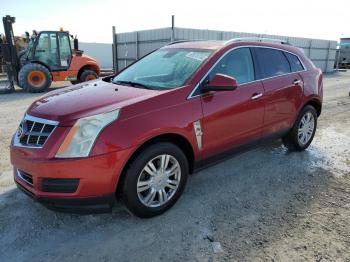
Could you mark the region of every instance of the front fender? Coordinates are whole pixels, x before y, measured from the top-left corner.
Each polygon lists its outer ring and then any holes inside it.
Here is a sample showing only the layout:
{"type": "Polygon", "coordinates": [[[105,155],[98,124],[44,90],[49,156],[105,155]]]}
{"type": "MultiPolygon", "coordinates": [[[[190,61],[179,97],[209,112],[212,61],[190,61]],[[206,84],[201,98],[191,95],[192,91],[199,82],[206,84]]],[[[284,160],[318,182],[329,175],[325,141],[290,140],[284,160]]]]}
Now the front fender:
{"type": "MultiPolygon", "coordinates": [[[[200,157],[200,151],[197,144],[195,134],[193,127],[193,122],[201,119],[202,115],[200,100],[195,101],[194,99],[191,101],[187,101],[184,103],[169,107],[163,108],[160,110],[138,115],[139,116],[118,120],[105,128],[97,140],[91,155],[97,155],[115,151],[119,151],[131,148],[137,148],[149,140],[161,135],[170,134],[174,134],[179,135],[186,139],[192,146],[196,159],[200,157]]],[[[122,109],[121,114],[122,115],[124,109],[122,109]]],[[[145,108],[145,106],[141,106],[141,108],[145,108]]]]}

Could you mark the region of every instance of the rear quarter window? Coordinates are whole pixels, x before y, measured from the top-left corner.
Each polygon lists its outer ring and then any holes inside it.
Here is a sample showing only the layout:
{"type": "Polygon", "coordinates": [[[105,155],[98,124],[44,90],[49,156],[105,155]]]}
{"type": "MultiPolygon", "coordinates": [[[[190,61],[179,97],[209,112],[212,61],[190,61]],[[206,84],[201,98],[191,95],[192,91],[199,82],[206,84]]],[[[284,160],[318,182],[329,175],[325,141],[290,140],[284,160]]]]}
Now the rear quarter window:
{"type": "Polygon", "coordinates": [[[258,62],[260,70],[260,78],[266,78],[278,76],[286,74],[291,72],[291,67],[288,60],[287,59],[283,52],[279,50],[268,48],[254,48],[258,62]]]}
{"type": "Polygon", "coordinates": [[[304,68],[301,62],[297,56],[287,52],[284,52],[284,53],[288,60],[291,66],[292,73],[293,72],[303,71],[304,69],[304,68]]]}

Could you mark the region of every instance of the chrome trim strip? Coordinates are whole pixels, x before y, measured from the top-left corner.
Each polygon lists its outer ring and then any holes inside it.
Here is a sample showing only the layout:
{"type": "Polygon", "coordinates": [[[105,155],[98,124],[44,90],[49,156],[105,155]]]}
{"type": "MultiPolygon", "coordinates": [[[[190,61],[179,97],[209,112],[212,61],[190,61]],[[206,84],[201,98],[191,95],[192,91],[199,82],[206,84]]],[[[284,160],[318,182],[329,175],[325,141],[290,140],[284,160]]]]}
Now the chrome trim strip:
{"type": "Polygon", "coordinates": [[[261,93],[257,94],[251,97],[252,100],[256,100],[263,96],[263,95],[264,94],[261,93]]]}
{"type": "Polygon", "coordinates": [[[57,126],[59,123],[58,121],[50,120],[37,117],[32,116],[27,114],[25,114],[24,119],[27,120],[35,122],[37,122],[45,124],[53,125],[57,126]]]}
{"type": "Polygon", "coordinates": [[[21,173],[17,168],[16,171],[17,177],[24,181],[26,183],[32,186],[34,186],[33,183],[31,183],[24,178],[21,173]]]}
{"type": "Polygon", "coordinates": [[[253,41],[264,42],[268,42],[284,44],[288,44],[288,42],[280,39],[269,38],[257,37],[243,37],[241,38],[233,38],[228,40],[223,44],[226,45],[227,45],[231,43],[242,41],[253,41]]]}
{"type": "MultiPolygon", "coordinates": [[[[29,133],[32,133],[32,131],[35,125],[35,122],[33,122],[33,124],[31,128],[30,129],[29,133]]],[[[27,139],[26,144],[29,144],[29,139],[30,135],[28,135],[27,139]]],[[[24,119],[27,120],[29,119],[24,119]]],[[[31,120],[30,119],[30,121],[31,121],[31,120]]]]}
{"type": "MultiPolygon", "coordinates": [[[[39,149],[43,148],[46,143],[49,139],[52,134],[55,130],[59,123],[58,121],[50,120],[32,116],[27,114],[26,113],[24,117],[21,121],[27,120],[32,121],[37,123],[41,123],[45,125],[50,124],[48,125],[53,125],[55,126],[51,132],[49,136],[47,136],[47,137],[44,144],[43,145],[33,146],[25,145],[21,144],[17,135],[18,133],[18,128],[16,131],[13,137],[13,146],[25,148],[38,149],[39,149]]],[[[34,126],[33,124],[32,129],[34,126]]]]}
{"type": "Polygon", "coordinates": [[[289,53],[296,56],[299,60],[304,70],[298,71],[276,76],[264,78],[256,80],[255,80],[241,84],[238,85],[238,87],[257,82],[284,76],[288,75],[307,71],[307,70],[303,62],[298,55],[292,52],[283,49],[265,46],[253,45],[255,46],[249,45],[245,45],[247,46],[240,46],[232,48],[226,51],[214,64],[201,79],[194,88],[188,96],[186,100],[200,96],[202,95],[200,94],[193,96],[193,94],[198,90],[199,86],[218,63],[230,52],[237,49],[242,48],[251,48],[255,47],[262,48],[267,48],[281,51],[289,53]]]}
{"type": "Polygon", "coordinates": [[[197,145],[200,151],[202,148],[202,136],[203,134],[201,126],[200,120],[196,120],[198,121],[193,122],[194,132],[195,132],[197,145]]]}

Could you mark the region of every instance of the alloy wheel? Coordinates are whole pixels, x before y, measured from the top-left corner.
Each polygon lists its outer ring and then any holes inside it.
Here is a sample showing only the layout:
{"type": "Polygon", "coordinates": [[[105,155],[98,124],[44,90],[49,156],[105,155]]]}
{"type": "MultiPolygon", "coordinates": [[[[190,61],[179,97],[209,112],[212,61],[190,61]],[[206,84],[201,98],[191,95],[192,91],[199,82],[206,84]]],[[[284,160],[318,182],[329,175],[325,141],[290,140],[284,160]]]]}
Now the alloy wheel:
{"type": "Polygon", "coordinates": [[[181,168],[179,163],[176,158],[168,154],[162,154],[152,159],[145,165],[143,169],[139,175],[137,183],[137,193],[138,197],[142,204],[148,207],[159,207],[167,203],[175,194],[179,186],[181,178],[181,168]]]}
{"type": "Polygon", "coordinates": [[[302,145],[303,145],[307,144],[310,140],[313,134],[315,125],[315,120],[313,114],[310,112],[306,112],[302,118],[299,124],[298,131],[298,142],[302,145]]]}

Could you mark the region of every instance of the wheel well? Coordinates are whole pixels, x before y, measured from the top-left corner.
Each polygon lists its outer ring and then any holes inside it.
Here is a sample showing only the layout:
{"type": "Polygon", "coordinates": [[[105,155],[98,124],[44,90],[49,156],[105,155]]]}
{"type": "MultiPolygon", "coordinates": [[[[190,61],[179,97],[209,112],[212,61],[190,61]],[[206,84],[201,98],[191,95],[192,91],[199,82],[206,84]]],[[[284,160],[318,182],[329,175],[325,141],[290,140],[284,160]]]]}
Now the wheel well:
{"type": "Polygon", "coordinates": [[[98,75],[99,75],[99,71],[95,66],[91,65],[84,65],[83,67],[79,69],[77,77],[77,79],[80,79],[80,77],[84,70],[91,70],[96,72],[97,74],[98,75]]]}
{"type": "Polygon", "coordinates": [[[193,149],[190,143],[187,139],[180,135],[176,134],[165,134],[152,138],[147,141],[138,148],[132,155],[127,162],[122,171],[119,180],[116,192],[117,194],[121,193],[121,185],[122,185],[126,170],[128,166],[144,149],[154,144],[161,142],[169,142],[173,143],[179,147],[184,153],[188,161],[189,167],[189,174],[193,173],[194,167],[194,154],[193,149]]]}
{"type": "Polygon", "coordinates": [[[304,105],[307,106],[305,105],[310,105],[314,107],[315,108],[317,112],[317,116],[320,116],[322,109],[322,105],[320,101],[315,99],[309,101],[304,105]]]}

